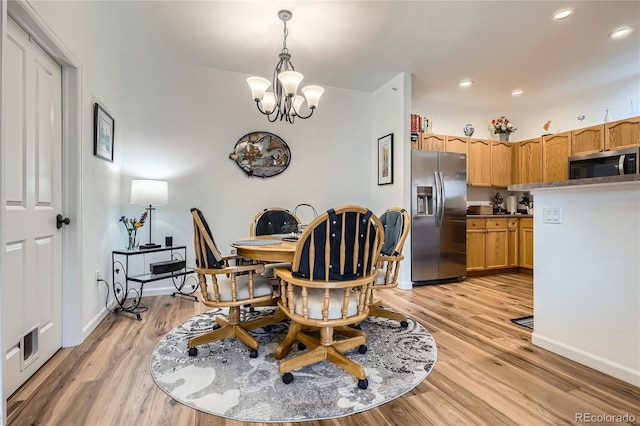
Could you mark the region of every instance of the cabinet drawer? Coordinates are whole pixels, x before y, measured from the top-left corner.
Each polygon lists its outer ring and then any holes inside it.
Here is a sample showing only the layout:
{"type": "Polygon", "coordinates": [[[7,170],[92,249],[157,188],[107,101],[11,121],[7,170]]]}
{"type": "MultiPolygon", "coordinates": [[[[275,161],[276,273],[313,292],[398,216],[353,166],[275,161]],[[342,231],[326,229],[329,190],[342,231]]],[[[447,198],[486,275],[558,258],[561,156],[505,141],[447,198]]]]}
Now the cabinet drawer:
{"type": "Polygon", "coordinates": [[[484,229],[486,226],[486,219],[482,218],[477,218],[479,219],[467,219],[467,229],[484,229]]]}
{"type": "Polygon", "coordinates": [[[522,218],[521,221],[521,227],[524,228],[533,228],[533,218],[522,218]]]}
{"type": "Polygon", "coordinates": [[[508,228],[518,228],[519,224],[519,219],[517,218],[509,218],[508,221],[508,228]]]}
{"type": "Polygon", "coordinates": [[[489,229],[507,228],[509,219],[505,218],[495,219],[491,218],[493,219],[487,219],[486,222],[486,228],[489,229]]]}

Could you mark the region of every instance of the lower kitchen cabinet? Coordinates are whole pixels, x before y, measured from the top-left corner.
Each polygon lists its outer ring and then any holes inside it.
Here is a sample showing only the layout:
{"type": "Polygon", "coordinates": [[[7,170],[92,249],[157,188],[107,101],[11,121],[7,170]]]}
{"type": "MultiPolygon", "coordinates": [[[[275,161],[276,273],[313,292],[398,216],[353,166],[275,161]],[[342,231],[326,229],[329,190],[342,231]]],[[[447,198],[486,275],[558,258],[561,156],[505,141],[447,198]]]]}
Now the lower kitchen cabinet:
{"type": "Polygon", "coordinates": [[[486,219],[467,219],[467,271],[480,271],[485,269],[485,262],[486,228],[486,219]]]}
{"type": "Polygon", "coordinates": [[[523,268],[533,269],[533,218],[520,218],[519,245],[519,266],[523,268]]]}
{"type": "Polygon", "coordinates": [[[508,267],[508,247],[509,237],[507,223],[508,225],[508,219],[504,218],[498,219],[486,219],[486,242],[485,251],[486,263],[485,265],[486,269],[500,269],[508,267]]]}
{"type": "Polygon", "coordinates": [[[504,269],[521,267],[531,269],[533,268],[533,218],[503,217],[494,218],[467,218],[467,271],[480,271],[504,269]]]}

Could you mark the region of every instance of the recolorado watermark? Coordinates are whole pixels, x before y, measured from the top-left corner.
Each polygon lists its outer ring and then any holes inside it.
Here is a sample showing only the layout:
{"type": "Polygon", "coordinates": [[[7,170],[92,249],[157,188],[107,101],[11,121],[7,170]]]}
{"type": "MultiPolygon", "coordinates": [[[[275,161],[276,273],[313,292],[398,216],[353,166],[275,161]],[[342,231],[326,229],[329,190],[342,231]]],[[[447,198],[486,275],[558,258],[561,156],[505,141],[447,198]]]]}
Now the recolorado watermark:
{"type": "Polygon", "coordinates": [[[575,421],[579,423],[624,423],[635,422],[636,418],[633,414],[626,413],[624,414],[596,414],[584,412],[585,413],[575,413],[575,421]]]}

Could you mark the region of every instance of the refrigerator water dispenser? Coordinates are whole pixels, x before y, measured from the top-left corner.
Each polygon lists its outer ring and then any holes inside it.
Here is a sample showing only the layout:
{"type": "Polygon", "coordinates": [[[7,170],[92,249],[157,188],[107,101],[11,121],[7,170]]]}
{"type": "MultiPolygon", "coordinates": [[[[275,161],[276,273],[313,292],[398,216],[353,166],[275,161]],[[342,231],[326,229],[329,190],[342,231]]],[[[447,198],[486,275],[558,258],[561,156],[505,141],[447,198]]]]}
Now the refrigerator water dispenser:
{"type": "Polygon", "coordinates": [[[422,216],[426,216],[433,215],[433,204],[434,200],[433,195],[433,186],[417,186],[417,215],[422,216]]]}

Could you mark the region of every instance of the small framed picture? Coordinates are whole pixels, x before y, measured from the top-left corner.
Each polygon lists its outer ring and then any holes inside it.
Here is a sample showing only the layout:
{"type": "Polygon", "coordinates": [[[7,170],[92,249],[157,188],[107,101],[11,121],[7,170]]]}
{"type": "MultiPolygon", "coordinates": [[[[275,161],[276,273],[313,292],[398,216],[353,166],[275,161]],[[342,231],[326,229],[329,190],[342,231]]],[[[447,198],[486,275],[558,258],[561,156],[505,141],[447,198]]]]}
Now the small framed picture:
{"type": "Polygon", "coordinates": [[[95,103],[94,110],[94,155],[108,161],[113,162],[114,144],[114,119],[97,103],[95,103]]]}
{"type": "Polygon", "coordinates": [[[390,134],[378,139],[378,185],[393,184],[393,134],[390,134]]]}

